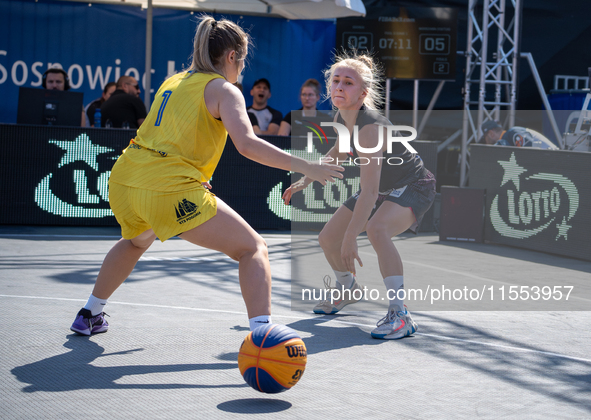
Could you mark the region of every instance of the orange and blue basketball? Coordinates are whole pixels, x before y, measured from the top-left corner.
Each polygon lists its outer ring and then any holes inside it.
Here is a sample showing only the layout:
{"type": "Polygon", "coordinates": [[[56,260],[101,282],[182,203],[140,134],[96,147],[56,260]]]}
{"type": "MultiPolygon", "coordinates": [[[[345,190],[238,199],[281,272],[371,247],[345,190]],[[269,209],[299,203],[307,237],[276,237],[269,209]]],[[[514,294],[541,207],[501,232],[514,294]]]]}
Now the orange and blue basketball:
{"type": "Polygon", "coordinates": [[[307,360],[307,351],[304,343],[296,331],[284,325],[268,324],[257,328],[248,334],[241,345],[238,357],[239,370],[247,384],[256,390],[266,393],[277,393],[285,391],[296,385],[304,372],[307,360]]]}

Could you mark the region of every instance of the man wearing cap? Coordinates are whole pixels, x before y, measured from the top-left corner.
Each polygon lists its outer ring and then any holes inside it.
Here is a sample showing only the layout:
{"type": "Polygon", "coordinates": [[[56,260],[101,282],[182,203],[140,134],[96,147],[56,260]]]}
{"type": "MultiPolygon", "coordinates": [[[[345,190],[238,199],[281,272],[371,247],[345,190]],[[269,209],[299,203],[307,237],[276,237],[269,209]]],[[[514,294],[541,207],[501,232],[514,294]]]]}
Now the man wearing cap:
{"type": "Polygon", "coordinates": [[[258,123],[261,135],[276,135],[279,129],[283,116],[281,112],[270,107],[267,103],[268,100],[271,96],[270,83],[266,78],[262,78],[255,81],[252,89],[250,92],[253,98],[253,104],[247,108],[248,113],[254,115],[258,123]]]}
{"type": "Polygon", "coordinates": [[[515,126],[505,131],[496,121],[490,120],[482,124],[483,137],[478,141],[485,144],[505,146],[524,147],[532,147],[544,149],[557,149],[557,147],[548,139],[540,133],[534,130],[522,127],[515,126]]]}
{"type": "Polygon", "coordinates": [[[503,128],[495,121],[491,120],[484,122],[481,127],[483,134],[482,138],[480,139],[478,143],[482,143],[492,145],[496,144],[501,145],[509,145],[508,143],[504,144],[500,144],[501,138],[504,132],[503,128]]]}

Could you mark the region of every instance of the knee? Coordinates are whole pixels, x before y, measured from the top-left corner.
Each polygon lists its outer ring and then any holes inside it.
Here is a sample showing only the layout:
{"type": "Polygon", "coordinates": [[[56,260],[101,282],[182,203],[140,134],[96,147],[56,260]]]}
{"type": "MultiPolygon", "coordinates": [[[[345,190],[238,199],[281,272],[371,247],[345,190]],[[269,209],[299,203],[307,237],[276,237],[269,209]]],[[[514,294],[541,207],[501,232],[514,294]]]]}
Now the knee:
{"type": "Polygon", "coordinates": [[[327,250],[332,248],[336,242],[334,237],[330,234],[330,232],[324,229],[320,232],[320,233],[318,237],[319,244],[323,250],[327,250]]]}
{"type": "Polygon", "coordinates": [[[382,240],[387,237],[386,231],[383,226],[381,226],[377,223],[373,223],[369,222],[366,228],[366,233],[369,240],[372,244],[382,240]]]}
{"type": "Polygon", "coordinates": [[[144,251],[148,249],[154,241],[156,237],[155,235],[147,235],[143,237],[141,235],[137,237],[130,240],[128,241],[131,245],[139,250],[143,250],[144,251]]]}
{"type": "Polygon", "coordinates": [[[245,256],[252,257],[256,256],[268,259],[268,249],[266,241],[258,234],[252,238],[244,244],[238,252],[232,259],[239,260],[245,256]]]}

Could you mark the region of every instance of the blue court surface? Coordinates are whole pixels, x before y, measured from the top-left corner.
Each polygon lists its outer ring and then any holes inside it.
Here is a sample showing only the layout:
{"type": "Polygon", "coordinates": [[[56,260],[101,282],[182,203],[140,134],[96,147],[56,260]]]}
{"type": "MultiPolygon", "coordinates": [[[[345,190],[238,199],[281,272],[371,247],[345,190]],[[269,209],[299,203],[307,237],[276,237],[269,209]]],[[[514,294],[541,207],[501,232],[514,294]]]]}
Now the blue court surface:
{"type": "MultiPolygon", "coordinates": [[[[300,291],[305,287],[323,289],[322,276],[330,273],[314,234],[265,233],[273,272],[273,321],[297,330],[308,347],[308,363],[301,381],[289,391],[273,395],[261,394],[246,385],[237,367],[237,353],[248,330],[248,321],[238,282],[238,264],[225,256],[176,239],[153,245],[140,260],[134,272],[111,298],[107,307],[110,331],[89,338],[73,334],[68,328],[90,293],[103,258],[119,236],[116,228],[73,228],[0,226],[0,418],[5,419],[144,419],[291,418],[461,419],[591,419],[591,262],[489,244],[441,242],[436,234],[404,235],[394,240],[405,264],[405,287],[468,289],[468,296],[438,307],[434,302],[406,302],[420,329],[414,336],[393,341],[374,340],[369,334],[388,306],[379,299],[348,306],[336,316],[312,314],[313,302],[302,302],[300,291]],[[539,298],[540,306],[524,296],[509,303],[510,286],[524,287],[531,292],[534,286],[573,286],[570,301],[539,298]],[[476,299],[471,290],[494,292],[493,301],[476,299]],[[504,303],[499,292],[504,285],[506,294],[504,303]]],[[[365,267],[358,272],[360,283],[376,289],[383,287],[371,245],[362,237],[358,245],[365,267]]]]}

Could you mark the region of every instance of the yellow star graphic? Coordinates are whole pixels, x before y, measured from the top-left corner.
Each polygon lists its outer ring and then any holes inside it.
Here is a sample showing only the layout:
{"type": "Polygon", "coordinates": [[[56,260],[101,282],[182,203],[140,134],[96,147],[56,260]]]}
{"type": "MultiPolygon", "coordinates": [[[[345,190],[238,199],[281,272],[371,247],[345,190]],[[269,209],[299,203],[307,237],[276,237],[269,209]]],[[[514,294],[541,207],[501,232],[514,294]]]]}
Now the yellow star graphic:
{"type": "Polygon", "coordinates": [[[84,161],[97,172],[99,171],[97,157],[100,154],[115,151],[113,149],[96,145],[94,145],[86,134],[81,134],[73,141],[65,141],[51,140],[48,142],[54,144],[66,151],[66,153],[62,158],[58,166],[58,169],[67,164],[78,161],[84,161]]]}

